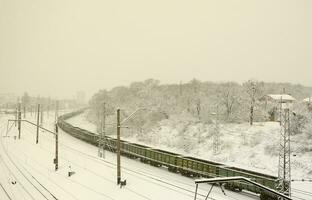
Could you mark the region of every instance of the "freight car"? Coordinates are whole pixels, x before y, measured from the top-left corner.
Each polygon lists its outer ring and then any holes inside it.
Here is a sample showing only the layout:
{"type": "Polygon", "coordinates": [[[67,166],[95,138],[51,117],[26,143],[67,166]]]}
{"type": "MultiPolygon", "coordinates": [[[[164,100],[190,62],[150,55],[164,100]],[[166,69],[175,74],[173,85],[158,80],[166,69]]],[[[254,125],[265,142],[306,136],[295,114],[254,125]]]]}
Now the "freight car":
{"type": "MultiPolygon", "coordinates": [[[[160,167],[162,166],[168,168],[169,171],[182,174],[182,175],[192,177],[221,177],[242,176],[275,190],[275,185],[277,177],[272,176],[252,171],[224,165],[220,163],[213,162],[193,157],[185,156],[159,149],[152,148],[144,145],[129,142],[121,140],[120,142],[121,146],[121,154],[130,158],[138,159],[142,162],[155,166],[160,167]]],[[[85,110],[81,110],[63,115],[58,118],[58,125],[62,130],[75,137],[94,145],[98,145],[99,136],[87,130],[73,126],[65,121],[65,120],[70,118],[83,112],[85,110]]],[[[225,184],[225,188],[238,191],[246,190],[260,195],[260,200],[277,200],[276,196],[270,193],[265,192],[257,187],[248,183],[234,182],[225,184]]],[[[116,139],[105,135],[106,145],[106,149],[112,152],[116,152],[117,143],[116,139]]]]}

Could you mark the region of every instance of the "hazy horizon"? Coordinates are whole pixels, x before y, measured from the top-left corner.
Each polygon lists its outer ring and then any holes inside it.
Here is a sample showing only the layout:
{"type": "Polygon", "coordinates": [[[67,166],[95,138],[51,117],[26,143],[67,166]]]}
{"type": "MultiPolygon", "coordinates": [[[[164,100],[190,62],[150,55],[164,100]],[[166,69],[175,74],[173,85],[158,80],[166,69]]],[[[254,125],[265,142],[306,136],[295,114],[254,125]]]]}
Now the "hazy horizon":
{"type": "Polygon", "coordinates": [[[255,79],[268,82],[288,82],[312,87],[310,75],[312,71],[312,22],[312,1],[304,0],[293,1],[289,0],[263,1],[214,1],[162,0],[155,2],[139,0],[100,1],[64,0],[47,1],[39,0],[0,0],[0,93],[10,93],[21,94],[26,91],[33,96],[72,97],[78,91],[85,91],[89,97],[100,89],[110,89],[117,86],[126,86],[135,81],[141,81],[151,78],[159,80],[164,84],[171,83],[187,82],[195,78],[202,81],[233,81],[241,83],[249,79],[255,79]]]}

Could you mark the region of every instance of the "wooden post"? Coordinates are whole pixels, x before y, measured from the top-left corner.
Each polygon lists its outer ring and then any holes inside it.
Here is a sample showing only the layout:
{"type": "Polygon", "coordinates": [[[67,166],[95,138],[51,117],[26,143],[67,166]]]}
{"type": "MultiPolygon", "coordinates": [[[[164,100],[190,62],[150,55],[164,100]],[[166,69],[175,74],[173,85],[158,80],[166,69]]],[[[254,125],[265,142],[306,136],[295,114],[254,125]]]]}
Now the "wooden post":
{"type": "Polygon", "coordinates": [[[121,179],[121,175],[120,158],[120,127],[121,129],[120,124],[120,110],[118,107],[117,112],[117,184],[120,184],[121,179]]]}
{"type": "Polygon", "coordinates": [[[54,162],[55,166],[55,171],[59,170],[58,169],[58,127],[56,123],[55,125],[55,146],[56,144],[55,149],[55,158],[54,162]]]}
{"type": "Polygon", "coordinates": [[[37,125],[36,140],[36,144],[38,144],[39,134],[39,122],[40,108],[40,104],[38,104],[37,113],[37,125]]]}

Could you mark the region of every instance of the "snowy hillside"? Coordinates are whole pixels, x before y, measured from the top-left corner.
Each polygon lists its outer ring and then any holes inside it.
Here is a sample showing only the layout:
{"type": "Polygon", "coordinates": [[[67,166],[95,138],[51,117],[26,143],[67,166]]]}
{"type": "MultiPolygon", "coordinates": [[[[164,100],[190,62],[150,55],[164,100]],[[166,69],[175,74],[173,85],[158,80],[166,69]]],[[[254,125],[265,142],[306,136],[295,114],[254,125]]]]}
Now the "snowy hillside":
{"type": "MultiPolygon", "coordinates": [[[[220,146],[218,155],[213,153],[212,136],[215,124],[205,124],[176,116],[174,116],[169,119],[163,120],[155,127],[150,131],[142,133],[129,129],[122,129],[122,138],[129,141],[140,143],[182,154],[194,156],[234,166],[253,170],[272,175],[277,176],[280,129],[280,124],[277,122],[271,122],[255,123],[252,127],[248,123],[234,124],[219,124],[220,136],[220,146]]],[[[292,165],[292,179],[312,179],[312,149],[311,145],[308,141],[304,141],[300,134],[292,137],[292,152],[294,152],[291,159],[292,165]]],[[[80,115],[69,120],[69,122],[75,122],[76,127],[80,125],[87,128],[91,125],[86,118],[86,115],[80,115]]]]}

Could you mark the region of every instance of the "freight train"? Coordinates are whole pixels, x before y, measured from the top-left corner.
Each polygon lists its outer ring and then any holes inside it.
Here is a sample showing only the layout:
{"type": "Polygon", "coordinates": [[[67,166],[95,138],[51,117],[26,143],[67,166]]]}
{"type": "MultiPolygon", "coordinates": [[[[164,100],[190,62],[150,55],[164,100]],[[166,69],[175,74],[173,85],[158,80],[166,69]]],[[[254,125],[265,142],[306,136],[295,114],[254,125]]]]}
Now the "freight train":
{"type": "MultiPolygon", "coordinates": [[[[218,163],[194,157],[186,156],[163,150],[153,148],[143,145],[121,140],[120,142],[121,150],[121,154],[130,158],[137,159],[144,163],[159,167],[166,167],[171,172],[179,173],[185,176],[194,177],[203,177],[207,178],[214,177],[223,177],[242,176],[250,179],[271,189],[275,189],[277,177],[239,168],[233,167],[218,163]]],[[[83,112],[84,110],[77,111],[60,116],[57,123],[60,128],[67,133],[86,142],[98,146],[99,135],[72,125],[65,121],[66,120],[83,112]]],[[[276,200],[277,196],[274,194],[263,190],[251,184],[239,182],[234,182],[230,183],[226,183],[225,188],[235,191],[239,191],[246,190],[260,195],[260,200],[276,200]]],[[[106,144],[105,148],[112,152],[116,152],[117,144],[117,139],[105,135],[106,144]]]]}

